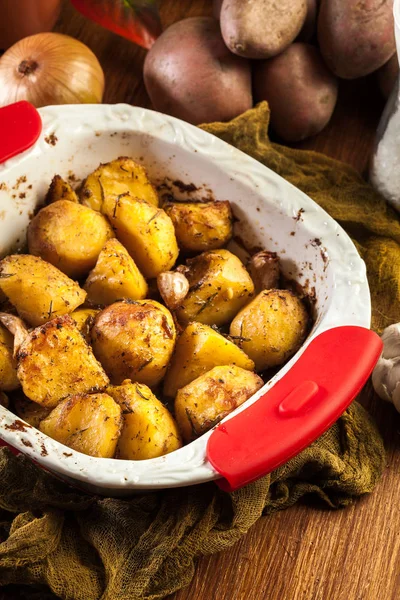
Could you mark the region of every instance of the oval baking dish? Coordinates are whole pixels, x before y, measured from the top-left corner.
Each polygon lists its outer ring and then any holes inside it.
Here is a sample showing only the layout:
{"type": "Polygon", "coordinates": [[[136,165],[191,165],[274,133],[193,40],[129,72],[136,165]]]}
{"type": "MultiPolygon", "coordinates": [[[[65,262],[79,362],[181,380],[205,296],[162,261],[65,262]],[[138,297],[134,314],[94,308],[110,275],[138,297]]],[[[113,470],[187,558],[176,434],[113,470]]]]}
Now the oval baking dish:
{"type": "MultiPolygon", "coordinates": [[[[303,193],[257,161],[201,129],[159,113],[126,105],[73,105],[42,108],[39,112],[43,127],[32,147],[26,141],[17,149],[25,151],[0,164],[0,257],[24,244],[28,222],[39,201],[43,198],[55,172],[76,183],[101,162],[108,162],[121,154],[145,165],[153,182],[172,187],[175,195],[231,201],[236,219],[235,234],[245,247],[260,247],[279,253],[284,276],[296,281],[308,291],[314,306],[314,326],[303,347],[262,389],[213,429],[181,449],[159,458],[137,461],[93,458],[67,448],[26,424],[4,408],[0,406],[0,435],[4,442],[27,455],[48,470],[79,487],[105,495],[127,495],[135,490],[183,486],[215,480],[225,489],[235,489],[269,472],[311,443],[340,416],[361,388],[373,368],[381,350],[380,339],[370,331],[370,299],[365,267],[349,237],[333,219],[303,193]]],[[[13,154],[12,131],[26,132],[26,127],[11,119],[8,128],[8,148],[3,155],[3,160],[13,154]]],[[[234,243],[231,249],[239,254],[244,250],[234,243]]]]}

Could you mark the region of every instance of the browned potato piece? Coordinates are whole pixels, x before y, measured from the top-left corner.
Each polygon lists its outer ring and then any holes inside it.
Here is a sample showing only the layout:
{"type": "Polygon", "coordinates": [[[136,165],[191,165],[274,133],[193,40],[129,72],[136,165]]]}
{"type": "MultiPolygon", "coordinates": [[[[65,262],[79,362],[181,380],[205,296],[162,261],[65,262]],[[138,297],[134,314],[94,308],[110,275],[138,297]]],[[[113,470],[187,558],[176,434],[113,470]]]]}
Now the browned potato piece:
{"type": "Polygon", "coordinates": [[[92,330],[92,345],[95,354],[109,376],[113,384],[121,384],[123,380],[128,379],[154,387],[160,382],[164,375],[173,351],[176,337],[175,326],[171,313],[164,306],[153,300],[142,300],[133,303],[119,302],[107,307],[97,315],[92,330]]]}
{"type": "Polygon", "coordinates": [[[5,327],[0,324],[0,391],[11,391],[17,389],[20,385],[17,375],[17,363],[13,356],[13,350],[14,342],[13,337],[5,327]]]}
{"type": "Polygon", "coordinates": [[[243,309],[239,313],[232,322],[230,328],[230,334],[236,338],[237,343],[255,363],[257,372],[282,364],[299,349],[305,338],[308,326],[308,315],[305,307],[299,298],[287,290],[265,290],[259,294],[243,309]]]}
{"type": "Polygon", "coordinates": [[[265,384],[263,380],[255,374],[234,365],[215,367],[178,391],[175,401],[175,413],[178,424],[184,439],[187,442],[201,435],[214,426],[228,414],[243,403],[265,384]]]}
{"type": "Polygon", "coordinates": [[[9,400],[7,396],[4,392],[0,392],[0,406],[4,406],[2,407],[7,408],[9,407],[9,400]]]}
{"type": "Polygon", "coordinates": [[[87,298],[92,304],[99,305],[109,305],[118,300],[125,299],[137,300],[146,298],[148,289],[146,281],[133,260],[124,247],[117,239],[111,239],[105,245],[100,253],[95,267],[89,274],[84,287],[88,295],[87,298]]]}
{"type": "Polygon", "coordinates": [[[46,196],[45,199],[45,204],[47,205],[60,200],[67,200],[75,203],[79,202],[78,198],[75,192],[72,188],[70,184],[65,181],[60,175],[55,175],[53,178],[46,196]]]}
{"type": "Polygon", "coordinates": [[[103,204],[103,213],[108,217],[117,237],[129,252],[143,275],[148,278],[155,278],[161,272],[170,270],[175,263],[179,253],[173,223],[164,210],[157,207],[144,200],[127,195],[123,195],[116,198],[107,198],[103,204]]]}
{"type": "Polygon", "coordinates": [[[192,320],[207,324],[220,326],[230,321],[252,296],[254,291],[254,285],[248,273],[239,258],[226,249],[205,252],[186,262],[190,270],[184,273],[190,284],[190,291],[176,311],[177,318],[181,323],[185,324],[192,320]]]}
{"type": "Polygon", "coordinates": [[[28,228],[28,244],[30,253],[43,259],[52,264],[73,279],[79,279],[88,273],[95,265],[100,252],[107,240],[114,236],[113,230],[105,217],[98,212],[87,207],[65,200],[59,200],[41,209],[37,215],[31,221],[28,228]]]}
{"type": "Polygon", "coordinates": [[[71,318],[74,320],[80,332],[83,336],[88,344],[92,343],[91,342],[91,329],[93,325],[95,316],[101,311],[99,309],[85,308],[81,308],[74,311],[70,314],[71,318]]]}
{"type": "Polygon", "coordinates": [[[165,406],[161,403],[146,385],[135,383],[127,380],[120,386],[107,388],[107,392],[121,406],[123,418],[123,424],[117,447],[116,458],[132,460],[141,460],[155,458],[171,452],[181,447],[182,443],[176,422],[165,406]]]}
{"type": "Polygon", "coordinates": [[[121,409],[115,401],[106,393],[97,393],[93,394],[77,394],[64,399],[40,424],[40,430],[53,439],[79,452],[95,457],[110,458],[114,457],[122,423],[121,409]]]}
{"type": "Polygon", "coordinates": [[[93,355],[91,347],[86,343],[75,323],[70,316],[66,316],[55,318],[44,325],[33,330],[23,343],[17,353],[18,369],[18,375],[23,391],[28,398],[46,407],[55,407],[61,399],[75,393],[84,393],[103,389],[110,382],[102,368],[93,355]]]}
{"type": "Polygon", "coordinates": [[[189,252],[200,252],[220,248],[228,242],[232,236],[232,213],[229,201],[218,201],[220,202],[197,203],[167,203],[163,208],[174,224],[177,241],[180,249],[189,252]]]}
{"type": "Polygon", "coordinates": [[[193,322],[187,326],[178,339],[175,350],[165,377],[163,390],[165,395],[174,398],[178,390],[182,388],[201,375],[216,366],[220,366],[234,364],[247,370],[255,370],[254,362],[231,341],[210,327],[201,323],[193,322]]]}
{"type": "Polygon", "coordinates": [[[52,409],[41,405],[28,399],[22,392],[14,399],[14,405],[16,414],[23,420],[32,426],[38,428],[41,421],[47,417],[50,413],[52,409]]]}
{"type": "Polygon", "coordinates": [[[145,168],[131,159],[126,157],[122,157],[105,164],[101,164],[93,173],[89,175],[83,184],[80,193],[80,198],[83,204],[95,210],[102,212],[102,207],[104,200],[117,197],[128,193],[135,197],[142,199],[157,207],[159,202],[156,190],[149,181],[145,168]]]}
{"type": "Polygon", "coordinates": [[[0,288],[6,295],[17,311],[21,318],[31,325],[38,326],[57,316],[70,313],[85,301],[86,293],[77,283],[73,281],[55,267],[38,257],[20,254],[22,255],[9,255],[0,262],[0,288]]]}

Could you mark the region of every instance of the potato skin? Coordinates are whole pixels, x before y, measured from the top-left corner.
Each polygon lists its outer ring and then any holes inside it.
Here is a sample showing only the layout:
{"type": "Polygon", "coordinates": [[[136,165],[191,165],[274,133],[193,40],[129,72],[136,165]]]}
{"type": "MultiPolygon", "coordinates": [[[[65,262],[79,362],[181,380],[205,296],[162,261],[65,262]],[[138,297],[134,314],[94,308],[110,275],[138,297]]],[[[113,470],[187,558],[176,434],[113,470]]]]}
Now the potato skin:
{"type": "Polygon", "coordinates": [[[254,373],[233,365],[216,367],[199,377],[178,391],[175,401],[175,416],[184,440],[188,442],[202,434],[214,426],[228,414],[243,403],[265,384],[263,380],[254,373]]]}
{"type": "Polygon", "coordinates": [[[362,2],[358,0],[324,0],[321,4],[318,20],[318,40],[321,53],[324,60],[333,73],[344,79],[352,79],[361,77],[373,72],[387,62],[395,52],[394,24],[393,13],[393,0],[366,0],[362,2]]]}
{"type": "Polygon", "coordinates": [[[197,203],[186,203],[182,202],[165,204],[163,208],[174,224],[177,241],[180,249],[186,252],[202,252],[208,250],[217,249],[222,247],[232,238],[232,223],[233,219],[231,207],[229,201],[217,201],[219,202],[197,203]]]}
{"type": "Polygon", "coordinates": [[[163,392],[166,396],[174,398],[178,390],[182,388],[201,375],[215,367],[233,364],[250,371],[255,370],[254,362],[237,346],[231,341],[210,327],[201,323],[193,322],[186,327],[178,339],[164,382],[163,392]]]}
{"type": "Polygon", "coordinates": [[[233,320],[230,327],[230,335],[235,336],[238,344],[254,362],[257,371],[280,365],[284,362],[298,350],[305,338],[308,327],[308,314],[301,300],[291,292],[287,290],[264,290],[253,299],[233,320]]]}
{"type": "Polygon", "coordinates": [[[189,292],[176,311],[176,316],[183,325],[191,321],[220,326],[230,321],[237,313],[252,297],[254,290],[254,285],[247,271],[239,258],[226,249],[220,249],[203,253],[187,261],[189,269],[185,274],[190,284],[189,292]]]}
{"type": "Polygon", "coordinates": [[[17,363],[13,356],[14,339],[10,332],[2,325],[0,323],[0,391],[11,391],[21,387],[17,376],[17,363]]]}
{"type": "Polygon", "coordinates": [[[124,247],[119,241],[114,238],[107,242],[100,253],[96,264],[94,268],[89,274],[84,286],[87,296],[88,301],[95,305],[108,305],[122,299],[140,300],[146,297],[148,289],[146,281],[133,260],[124,247]]]}
{"type": "Polygon", "coordinates": [[[83,205],[90,207],[94,210],[102,212],[102,207],[104,200],[128,193],[135,197],[145,200],[157,207],[159,203],[157,192],[149,180],[145,168],[128,157],[120,157],[108,163],[102,164],[92,173],[85,180],[80,191],[80,199],[83,205]]]}
{"type": "Polygon", "coordinates": [[[255,59],[267,59],[277,55],[284,51],[296,37],[299,33],[304,23],[307,12],[307,0],[263,0],[252,0],[252,2],[245,2],[241,0],[225,0],[222,5],[220,15],[221,32],[225,43],[231,52],[243,57],[255,59]]]}
{"type": "Polygon", "coordinates": [[[337,80],[326,68],[317,49],[308,44],[294,43],[282,54],[268,61],[257,63],[255,67],[254,78],[254,93],[257,101],[267,100],[271,110],[271,125],[275,131],[284,141],[291,142],[299,141],[318,133],[326,126],[330,119],[336,104],[338,88],[337,80]]]}
{"type": "Polygon", "coordinates": [[[91,329],[93,325],[95,316],[100,312],[100,309],[86,308],[79,308],[70,314],[71,317],[77,325],[78,329],[83,336],[86,342],[89,344],[91,343],[91,329]]]}
{"type": "Polygon", "coordinates": [[[388,99],[396,83],[399,73],[399,60],[396,52],[396,54],[376,72],[376,76],[379,88],[381,92],[385,99],[388,99]]]}
{"type": "Polygon", "coordinates": [[[79,202],[77,195],[68,182],[67,182],[59,175],[55,175],[53,178],[46,196],[45,199],[45,204],[47,205],[60,200],[67,200],[75,203],[79,202]]]}
{"type": "Polygon", "coordinates": [[[231,54],[225,45],[220,32],[218,22],[210,17],[193,17],[179,21],[168,27],[156,41],[146,56],[144,67],[144,77],[146,88],[155,109],[195,124],[214,121],[228,121],[252,107],[251,76],[249,62],[231,54]],[[199,82],[207,82],[204,86],[199,82]]]}
{"type": "Polygon", "coordinates": [[[65,200],[59,200],[43,208],[39,212],[31,221],[28,228],[28,242],[29,252],[35,256],[39,256],[59,269],[73,279],[79,279],[87,274],[95,265],[100,252],[107,240],[114,236],[113,230],[105,217],[98,212],[82,205],[65,200]]]}
{"type": "Polygon", "coordinates": [[[69,313],[85,302],[86,293],[79,285],[55,267],[38,257],[20,254],[7,256],[0,263],[0,288],[6,295],[22,319],[32,326],[38,326],[57,316],[69,313]]]}
{"type": "Polygon", "coordinates": [[[40,422],[47,417],[50,413],[52,409],[41,405],[37,403],[30,400],[21,392],[13,400],[16,414],[23,420],[25,421],[33,427],[39,428],[40,422]]]}
{"type": "Polygon", "coordinates": [[[64,398],[75,393],[84,393],[103,389],[108,385],[109,380],[101,366],[94,357],[91,347],[87,344],[71,317],[67,315],[52,320],[44,325],[33,330],[23,343],[17,353],[18,375],[24,394],[31,400],[46,407],[54,407],[64,398]]]}
{"type": "Polygon", "coordinates": [[[63,444],[75,450],[94,457],[110,458],[114,457],[122,423],[121,408],[107,393],[97,393],[95,394],[77,394],[64,399],[39,425],[40,430],[45,434],[63,444]]]}
{"type": "Polygon", "coordinates": [[[131,303],[123,302],[117,302],[106,308],[97,315],[92,330],[92,344],[95,355],[101,363],[114,385],[120,385],[126,378],[153,387],[159,383],[164,376],[175,345],[176,335],[175,326],[171,313],[164,306],[153,300],[142,300],[131,303]]]}
{"type": "Polygon", "coordinates": [[[122,410],[123,424],[116,451],[116,458],[131,460],[141,460],[155,458],[169,453],[182,447],[181,437],[176,422],[165,406],[161,403],[146,385],[134,383],[126,379],[121,386],[110,386],[106,391],[120,406],[122,410]]]}

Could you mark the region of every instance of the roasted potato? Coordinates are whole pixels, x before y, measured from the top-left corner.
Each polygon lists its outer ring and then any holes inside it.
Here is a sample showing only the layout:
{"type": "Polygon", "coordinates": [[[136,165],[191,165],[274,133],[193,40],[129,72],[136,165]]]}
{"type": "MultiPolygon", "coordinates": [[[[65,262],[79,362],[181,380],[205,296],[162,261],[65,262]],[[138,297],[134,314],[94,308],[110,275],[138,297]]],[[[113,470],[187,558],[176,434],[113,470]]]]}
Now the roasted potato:
{"type": "Polygon", "coordinates": [[[181,447],[181,439],[176,422],[165,406],[161,403],[146,385],[125,380],[121,386],[107,388],[107,392],[121,406],[123,418],[123,424],[117,447],[116,458],[132,460],[140,460],[154,458],[167,454],[181,447]]]}
{"type": "Polygon", "coordinates": [[[13,356],[14,339],[10,332],[2,325],[0,323],[0,391],[11,391],[17,389],[20,385],[17,375],[17,363],[13,356]]]}
{"type": "Polygon", "coordinates": [[[70,313],[71,318],[74,320],[80,332],[83,336],[88,344],[92,343],[91,342],[91,329],[93,325],[95,316],[101,311],[99,309],[85,308],[80,308],[70,313]]]}
{"type": "Polygon", "coordinates": [[[64,398],[73,394],[85,393],[104,389],[109,383],[109,379],[93,355],[91,347],[86,343],[77,326],[68,314],[51,320],[44,325],[33,330],[21,345],[17,353],[18,368],[17,372],[23,391],[28,398],[46,407],[54,407],[64,398]]]}
{"type": "Polygon", "coordinates": [[[163,208],[174,224],[177,241],[180,249],[186,252],[200,252],[220,248],[224,246],[232,237],[232,213],[229,201],[218,201],[220,202],[197,203],[186,203],[182,202],[165,204],[163,208]]]}
{"type": "Polygon", "coordinates": [[[176,336],[174,321],[170,312],[164,306],[153,300],[142,300],[131,303],[121,302],[115,303],[101,311],[96,317],[92,330],[92,344],[95,355],[102,365],[109,376],[113,384],[120,385],[125,378],[153,387],[159,383],[163,378],[174,348],[176,336]]]}
{"type": "Polygon", "coordinates": [[[280,365],[298,350],[305,338],[308,327],[308,315],[305,307],[301,300],[293,293],[287,290],[265,290],[259,294],[246,307],[242,309],[232,322],[230,328],[230,334],[234,337],[235,341],[255,363],[257,371],[280,365]]]}
{"type": "Polygon", "coordinates": [[[45,204],[47,205],[60,200],[67,200],[75,203],[79,202],[78,198],[75,192],[72,188],[70,184],[65,181],[60,175],[55,175],[53,178],[46,196],[45,199],[45,204]]]}
{"type": "Polygon", "coordinates": [[[255,370],[254,362],[230,340],[226,338],[209,326],[192,321],[184,330],[178,339],[175,350],[164,380],[164,394],[169,397],[175,397],[178,390],[182,388],[201,375],[215,367],[233,364],[247,370],[255,370]]]}
{"type": "Polygon", "coordinates": [[[41,209],[37,215],[30,222],[27,235],[29,251],[33,256],[39,256],[59,269],[73,279],[79,279],[87,274],[95,265],[100,252],[107,240],[114,236],[113,230],[105,217],[98,212],[80,204],[74,203],[67,200],[59,200],[41,209]]]}
{"type": "Polygon", "coordinates": [[[184,324],[190,321],[196,321],[207,324],[220,326],[230,321],[237,313],[252,297],[254,290],[254,285],[248,273],[239,258],[226,249],[205,252],[187,261],[188,270],[184,273],[190,284],[189,293],[176,310],[176,314],[179,321],[184,324]]]}
{"type": "Polygon", "coordinates": [[[0,289],[4,292],[23,320],[33,326],[38,326],[57,316],[70,313],[85,301],[86,293],[77,283],[73,281],[55,267],[38,257],[20,254],[7,256],[0,263],[0,289]]]}
{"type": "Polygon", "coordinates": [[[13,400],[15,412],[20,418],[35,428],[39,428],[40,422],[48,416],[53,408],[45,407],[39,404],[28,399],[23,393],[19,393],[13,400]]]}
{"type": "Polygon", "coordinates": [[[161,272],[170,270],[175,263],[179,253],[173,223],[164,210],[157,207],[144,200],[132,197],[128,194],[106,199],[103,204],[103,213],[108,217],[117,237],[132,257],[143,275],[148,278],[154,278],[161,272]]]}
{"type": "Polygon", "coordinates": [[[7,408],[9,407],[9,400],[7,396],[4,392],[0,392],[0,406],[4,406],[2,407],[7,408]]]}
{"type": "Polygon", "coordinates": [[[101,164],[93,173],[88,176],[84,182],[80,191],[80,197],[82,204],[98,211],[102,212],[103,202],[108,199],[117,197],[128,193],[134,197],[144,200],[157,207],[159,202],[156,190],[149,181],[145,168],[131,159],[126,157],[122,157],[105,164],[101,164]]]}
{"type": "Polygon", "coordinates": [[[120,406],[107,393],[96,393],[94,394],[76,394],[65,399],[41,422],[39,427],[42,432],[59,442],[75,450],[94,457],[110,458],[114,457],[122,423],[121,410],[120,406]]]}
{"type": "Polygon", "coordinates": [[[218,366],[199,377],[178,391],[175,401],[175,416],[184,440],[188,442],[202,434],[214,426],[228,414],[249,398],[264,385],[263,380],[256,374],[234,365],[228,366],[218,366]]]}
{"type": "Polygon", "coordinates": [[[92,304],[99,305],[108,305],[122,299],[126,299],[137,300],[146,298],[148,289],[146,281],[133,260],[124,247],[117,239],[111,239],[105,245],[100,253],[96,265],[89,275],[85,283],[84,288],[87,293],[87,298],[92,304]]]}

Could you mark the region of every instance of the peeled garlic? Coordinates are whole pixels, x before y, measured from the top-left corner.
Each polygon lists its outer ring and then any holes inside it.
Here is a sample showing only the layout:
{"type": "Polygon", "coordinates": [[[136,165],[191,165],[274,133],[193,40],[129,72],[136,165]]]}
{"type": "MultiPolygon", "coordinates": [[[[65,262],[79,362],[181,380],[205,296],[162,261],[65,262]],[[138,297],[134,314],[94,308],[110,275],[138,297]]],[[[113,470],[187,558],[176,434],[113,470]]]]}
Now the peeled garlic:
{"type": "Polygon", "coordinates": [[[160,293],[167,307],[171,310],[176,309],[187,295],[189,290],[189,282],[183,273],[178,271],[172,272],[171,270],[158,275],[157,280],[157,285],[160,293]]]}
{"type": "Polygon", "coordinates": [[[385,329],[381,337],[384,345],[382,354],[372,374],[372,381],[374,389],[381,399],[393,403],[398,412],[400,412],[400,323],[391,325],[385,329]]]}

